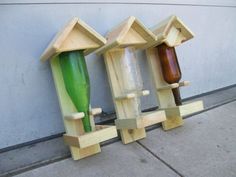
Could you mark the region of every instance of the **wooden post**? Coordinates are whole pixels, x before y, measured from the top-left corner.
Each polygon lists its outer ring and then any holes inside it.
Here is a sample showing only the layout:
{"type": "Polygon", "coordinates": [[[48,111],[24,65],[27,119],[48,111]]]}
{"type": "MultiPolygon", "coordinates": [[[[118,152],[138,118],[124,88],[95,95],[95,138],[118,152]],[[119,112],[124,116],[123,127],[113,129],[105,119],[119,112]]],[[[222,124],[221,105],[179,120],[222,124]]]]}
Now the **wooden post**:
{"type": "Polygon", "coordinates": [[[110,32],[108,33],[107,38],[108,41],[107,44],[100,48],[97,52],[99,54],[103,54],[110,85],[112,92],[113,100],[118,118],[115,122],[117,127],[120,131],[122,142],[126,144],[146,137],[145,127],[161,122],[167,119],[165,117],[165,112],[161,110],[145,113],[141,113],[140,104],[140,97],[150,94],[148,90],[143,90],[138,82],[137,78],[139,78],[138,69],[136,65],[132,60],[136,60],[134,53],[136,49],[140,48],[150,42],[153,43],[155,39],[154,35],[147,29],[134,17],[130,17],[124,21],[110,32]],[[132,77],[132,72],[137,73],[136,75],[132,77]]]}
{"type": "Polygon", "coordinates": [[[203,110],[203,102],[199,101],[185,104],[180,106],[176,106],[173,95],[171,89],[189,85],[189,81],[184,81],[179,83],[169,84],[165,81],[162,74],[161,69],[160,59],[156,48],[155,47],[163,43],[170,47],[175,47],[192,38],[193,38],[193,34],[190,30],[177,16],[172,16],[157,25],[153,28],[152,27],[152,31],[156,36],[155,42],[147,44],[145,47],[146,49],[146,53],[151,73],[156,90],[156,96],[159,103],[160,108],[166,112],[167,120],[162,123],[163,129],[168,130],[183,125],[183,116],[187,115],[203,110]]]}
{"type": "Polygon", "coordinates": [[[96,32],[90,27],[78,18],[74,18],[60,31],[49,45],[41,57],[41,61],[45,61],[50,59],[50,62],[54,81],[59,101],[64,123],[66,134],[64,135],[64,139],[65,143],[69,145],[73,160],[77,160],[98,153],[101,151],[99,143],[117,136],[117,132],[115,126],[96,126],[94,122],[94,116],[102,112],[100,108],[91,109],[90,106],[89,116],[91,129],[92,131],[88,133],[84,131],[82,120],[86,114],[83,112],[78,112],[73,102],[66,89],[65,84],[63,78],[62,69],[60,65],[58,55],[63,52],[73,51],[78,50],[83,50],[85,55],[89,54],[106,43],[106,40],[96,32]]]}

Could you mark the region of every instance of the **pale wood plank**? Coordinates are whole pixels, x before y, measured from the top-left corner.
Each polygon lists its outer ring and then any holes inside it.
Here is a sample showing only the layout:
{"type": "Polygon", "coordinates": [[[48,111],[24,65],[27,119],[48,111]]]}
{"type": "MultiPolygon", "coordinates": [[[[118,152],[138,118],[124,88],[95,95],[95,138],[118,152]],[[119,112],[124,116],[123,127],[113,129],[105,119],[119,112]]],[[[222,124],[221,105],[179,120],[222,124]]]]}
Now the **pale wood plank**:
{"type": "Polygon", "coordinates": [[[194,113],[195,112],[201,111],[203,109],[203,105],[201,101],[200,102],[187,104],[180,106],[179,107],[175,105],[174,97],[172,91],[173,88],[176,88],[181,86],[185,86],[189,85],[190,81],[185,81],[178,83],[173,84],[169,84],[164,81],[161,69],[160,59],[157,50],[157,48],[153,47],[150,48],[146,49],[146,55],[148,60],[149,66],[150,71],[154,85],[156,89],[156,95],[159,105],[160,109],[165,110],[166,112],[166,119],[163,123],[162,121],[162,126],[164,130],[169,130],[180,126],[183,125],[183,120],[182,116],[194,113]]]}
{"type": "Polygon", "coordinates": [[[176,106],[175,103],[171,88],[169,88],[169,84],[164,81],[163,76],[161,70],[161,66],[159,56],[156,48],[148,48],[146,51],[147,61],[148,59],[149,68],[152,79],[153,82],[156,89],[156,93],[157,99],[159,103],[160,108],[166,108],[176,106]],[[161,90],[159,90],[159,88],[163,88],[163,87],[167,89],[161,90]]]}
{"type": "Polygon", "coordinates": [[[115,27],[107,34],[107,41],[106,45],[105,45],[96,51],[99,55],[105,53],[110,50],[114,48],[132,46],[138,48],[144,48],[142,47],[149,43],[154,43],[156,39],[154,34],[148,29],[136,18],[132,16],[131,16],[115,27]]]}
{"type": "Polygon", "coordinates": [[[140,96],[144,96],[149,95],[150,92],[148,90],[138,91],[140,90],[131,91],[128,93],[124,90],[128,86],[132,87],[130,81],[126,80],[128,78],[122,76],[126,68],[122,68],[121,61],[125,53],[125,47],[131,47],[134,49],[141,48],[148,43],[156,41],[155,37],[150,30],[144,27],[144,25],[134,17],[130,17],[124,21],[120,24],[111,30],[107,35],[107,44],[100,48],[97,52],[97,54],[103,54],[105,62],[106,68],[114,102],[118,120],[116,125],[120,128],[120,132],[123,144],[126,144],[137,140],[145,137],[146,133],[143,125],[149,125],[152,123],[159,122],[157,116],[155,121],[151,119],[148,115],[144,118],[140,118],[141,114],[141,110],[137,111],[139,108],[140,96]]]}
{"type": "Polygon", "coordinates": [[[185,86],[189,86],[190,84],[190,82],[188,81],[181,81],[183,82],[179,82],[179,87],[185,86]]]}
{"type": "Polygon", "coordinates": [[[143,128],[162,122],[166,120],[166,118],[165,111],[150,111],[152,112],[142,113],[139,117],[132,119],[119,119],[115,120],[115,122],[117,129],[134,129],[143,128]]]}
{"type": "Polygon", "coordinates": [[[179,109],[180,109],[180,112],[181,116],[186,116],[200,111],[204,110],[204,108],[203,101],[197,101],[193,102],[181,105],[179,109]]]}
{"type": "Polygon", "coordinates": [[[78,112],[80,113],[75,113],[69,114],[64,116],[65,119],[70,120],[75,120],[83,118],[85,115],[83,112],[78,112]]]}
{"type": "Polygon", "coordinates": [[[146,133],[145,128],[141,128],[137,129],[121,129],[120,132],[121,137],[123,144],[126,144],[131,143],[138,140],[142,139],[146,137],[146,133]]]}
{"type": "Polygon", "coordinates": [[[157,46],[161,44],[162,43],[166,43],[168,46],[173,47],[177,46],[188,40],[192,39],[194,37],[194,33],[185,25],[181,19],[174,15],[173,15],[162,21],[161,22],[150,29],[156,36],[156,41],[154,42],[150,45],[146,45],[145,48],[148,48],[157,46]]]}
{"type": "Polygon", "coordinates": [[[77,136],[73,136],[66,134],[63,136],[65,143],[71,146],[75,146],[81,148],[86,148],[93,145],[98,144],[101,142],[108,140],[117,136],[117,131],[115,127],[116,126],[101,126],[97,125],[96,127],[96,131],[90,132],[83,135],[77,136]]]}
{"type": "Polygon", "coordinates": [[[102,109],[100,108],[92,108],[90,112],[90,114],[94,116],[94,115],[98,115],[102,113],[102,109]]]}
{"type": "Polygon", "coordinates": [[[175,83],[171,84],[160,87],[157,88],[158,91],[169,89],[178,88],[179,86],[179,84],[178,83],[175,83]]]}
{"type": "Polygon", "coordinates": [[[41,56],[41,61],[45,61],[52,58],[54,56],[58,55],[59,53],[67,51],[80,50],[84,49],[84,54],[86,55],[94,51],[99,47],[105,44],[106,43],[106,39],[104,38],[84,22],[78,18],[74,18],[66,24],[62,30],[58,33],[57,34],[48,46],[44,52],[41,56]]]}
{"type": "MultiPolygon", "coordinates": [[[[64,118],[65,115],[69,115],[77,112],[77,111],[69,96],[66,91],[60,66],[59,60],[58,57],[54,57],[50,62],[53,76],[56,90],[60,105],[60,107],[62,114],[64,124],[65,128],[67,134],[77,136],[83,134],[84,134],[83,124],[81,119],[75,120],[68,120],[64,118]]],[[[88,149],[81,149],[77,147],[74,147],[70,146],[70,149],[72,156],[73,159],[78,159],[97,153],[101,151],[99,145],[93,145],[93,147],[89,147],[88,149]]],[[[94,125],[95,124],[90,125],[93,127],[94,125]]]]}

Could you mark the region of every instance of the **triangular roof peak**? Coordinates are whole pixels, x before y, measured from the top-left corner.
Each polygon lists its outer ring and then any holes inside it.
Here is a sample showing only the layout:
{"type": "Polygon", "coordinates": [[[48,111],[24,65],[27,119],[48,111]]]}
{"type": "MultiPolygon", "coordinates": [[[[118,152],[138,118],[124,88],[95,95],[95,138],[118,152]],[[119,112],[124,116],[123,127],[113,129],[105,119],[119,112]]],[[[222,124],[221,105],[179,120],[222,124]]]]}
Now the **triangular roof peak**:
{"type": "Polygon", "coordinates": [[[178,16],[172,15],[158,24],[152,28],[151,27],[151,31],[156,35],[156,42],[152,45],[155,46],[156,46],[162,43],[166,43],[168,46],[172,47],[177,46],[186,41],[194,37],[194,33],[177,17],[178,16]]]}
{"type": "Polygon", "coordinates": [[[101,54],[106,52],[107,51],[117,47],[122,47],[133,46],[137,48],[141,48],[148,43],[152,42],[152,44],[155,40],[155,35],[140,22],[139,20],[132,16],[131,16],[110,31],[107,35],[106,37],[107,41],[107,44],[100,48],[97,52],[97,54],[101,54]]]}
{"type": "Polygon", "coordinates": [[[41,61],[45,61],[62,52],[68,51],[79,50],[84,50],[84,54],[86,55],[92,52],[106,43],[106,39],[104,38],[84,22],[78,18],[74,18],[67,24],[66,24],[64,28],[56,35],[42,55],[41,57],[41,61]]]}

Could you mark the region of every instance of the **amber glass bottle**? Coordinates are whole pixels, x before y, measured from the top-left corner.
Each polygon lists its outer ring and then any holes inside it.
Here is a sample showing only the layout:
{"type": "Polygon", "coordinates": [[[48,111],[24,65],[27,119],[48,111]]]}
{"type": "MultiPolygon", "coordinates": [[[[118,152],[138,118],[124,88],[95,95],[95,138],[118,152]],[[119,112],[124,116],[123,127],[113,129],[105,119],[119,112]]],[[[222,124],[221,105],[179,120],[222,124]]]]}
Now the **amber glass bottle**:
{"type": "MultiPolygon", "coordinates": [[[[180,81],[181,77],[181,72],[176,54],[175,49],[174,47],[169,47],[164,43],[158,46],[157,47],[159,56],[162,70],[162,73],[165,81],[170,84],[177,83],[180,81]]],[[[177,106],[182,105],[179,89],[180,88],[173,88],[172,91],[174,96],[175,102],[177,106]]]]}

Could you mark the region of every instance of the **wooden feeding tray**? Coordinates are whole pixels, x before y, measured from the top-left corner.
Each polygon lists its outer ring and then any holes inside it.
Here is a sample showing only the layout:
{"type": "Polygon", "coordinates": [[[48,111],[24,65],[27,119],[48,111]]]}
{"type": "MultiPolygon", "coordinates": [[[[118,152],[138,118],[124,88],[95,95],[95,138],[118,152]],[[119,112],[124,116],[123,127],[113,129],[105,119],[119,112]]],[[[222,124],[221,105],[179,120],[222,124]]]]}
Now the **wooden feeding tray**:
{"type": "Polygon", "coordinates": [[[127,81],[127,78],[121,77],[123,73],[127,73],[130,68],[126,67],[121,67],[122,57],[126,56],[126,49],[132,47],[133,52],[137,49],[142,49],[142,47],[151,42],[151,43],[155,42],[155,37],[152,32],[145,28],[143,24],[134,17],[130,17],[127,19],[107,34],[107,44],[100,48],[97,52],[97,54],[103,54],[110,85],[112,91],[113,101],[114,102],[117,116],[117,120],[115,122],[117,127],[120,131],[122,142],[125,144],[144,138],[146,135],[145,127],[161,122],[165,120],[165,112],[161,110],[145,113],[141,113],[137,116],[137,107],[139,107],[138,101],[141,96],[149,95],[149,90],[141,90],[135,89],[132,91],[125,91],[125,88],[135,84],[134,81],[127,81]]]}
{"type": "Polygon", "coordinates": [[[165,111],[150,111],[152,112],[143,113],[139,116],[141,117],[126,119],[119,119],[115,120],[115,122],[117,129],[138,129],[147,127],[161,122],[165,121],[166,119],[165,111]]]}
{"type": "Polygon", "coordinates": [[[58,56],[61,52],[65,52],[77,50],[83,50],[85,55],[89,54],[106,43],[106,40],[81,20],[77,18],[74,18],[60,31],[49,45],[41,57],[41,61],[45,61],[50,59],[50,62],[54,81],[59,101],[63,119],[66,132],[64,139],[65,143],[69,145],[73,160],[81,159],[94,154],[101,152],[101,149],[99,143],[115,137],[117,136],[117,132],[115,126],[105,126],[107,125],[96,126],[94,120],[94,116],[102,112],[101,108],[90,109],[90,113],[89,117],[92,130],[93,132],[85,133],[82,121],[82,118],[85,116],[83,112],[78,112],[69,95],[66,89],[64,84],[62,72],[58,56]]]}
{"type": "Polygon", "coordinates": [[[117,136],[117,131],[115,127],[115,126],[100,125],[96,125],[95,128],[95,130],[93,132],[85,133],[81,135],[77,136],[74,136],[66,134],[63,135],[64,141],[67,145],[76,147],[80,148],[84,148],[101,143],[102,142],[113,138],[117,136]]]}
{"type": "Polygon", "coordinates": [[[191,31],[179,18],[175,16],[171,16],[157,25],[153,28],[151,28],[152,32],[157,36],[155,42],[147,44],[145,47],[146,49],[146,55],[148,60],[150,72],[151,73],[156,90],[156,96],[159,103],[160,108],[166,112],[166,121],[162,122],[163,128],[164,130],[168,130],[183,125],[183,120],[182,116],[186,116],[186,115],[195,113],[204,109],[202,101],[199,101],[191,103],[187,103],[180,106],[176,106],[173,95],[172,89],[184,86],[188,86],[190,83],[189,81],[185,81],[178,83],[169,84],[164,80],[163,75],[161,71],[161,67],[160,60],[157,50],[155,47],[163,43],[170,47],[175,47],[192,38],[194,35],[191,31]]]}

